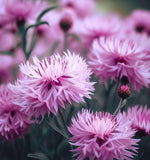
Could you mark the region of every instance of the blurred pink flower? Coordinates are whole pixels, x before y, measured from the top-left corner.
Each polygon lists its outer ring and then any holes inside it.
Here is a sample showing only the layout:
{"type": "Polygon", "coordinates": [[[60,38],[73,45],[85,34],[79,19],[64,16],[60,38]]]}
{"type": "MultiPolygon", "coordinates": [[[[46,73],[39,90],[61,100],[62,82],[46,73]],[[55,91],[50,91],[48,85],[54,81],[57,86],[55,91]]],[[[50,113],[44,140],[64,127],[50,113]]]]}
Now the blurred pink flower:
{"type": "Polygon", "coordinates": [[[1,36],[0,43],[0,51],[12,51],[10,50],[14,47],[15,43],[15,37],[13,33],[8,32],[5,30],[0,30],[0,38],[1,36]]]}
{"type": "Polygon", "coordinates": [[[22,135],[26,132],[27,132],[30,124],[33,123],[27,115],[20,111],[20,106],[14,104],[14,96],[12,92],[9,87],[9,85],[1,85],[0,88],[0,136],[6,140],[12,139],[14,140],[18,137],[22,135]]]}
{"type": "Polygon", "coordinates": [[[144,133],[148,135],[150,135],[150,109],[149,109],[145,106],[146,107],[141,106],[137,106],[136,104],[136,106],[129,108],[128,109],[126,114],[128,121],[129,119],[132,123],[132,128],[139,132],[140,133],[144,133]]]}
{"type": "Polygon", "coordinates": [[[85,0],[74,0],[76,1],[72,0],[59,0],[60,5],[61,5],[65,7],[69,7],[75,10],[75,11],[79,17],[83,17],[88,16],[88,15],[93,13],[95,8],[95,1],[93,0],[87,0],[89,1],[85,0]]]}
{"type": "Polygon", "coordinates": [[[122,26],[122,22],[121,18],[117,15],[94,15],[96,16],[86,17],[82,23],[83,23],[85,27],[84,29],[84,31],[85,29],[84,34],[90,38],[99,38],[101,36],[109,36],[119,32],[119,31],[122,26]]]}
{"type": "Polygon", "coordinates": [[[2,5],[3,9],[3,13],[1,13],[2,17],[7,17],[5,18],[7,19],[3,18],[3,20],[5,23],[6,25],[6,21],[8,23],[18,22],[22,22],[23,21],[29,23],[35,23],[36,18],[44,8],[45,10],[47,3],[44,3],[40,0],[36,1],[30,0],[5,0],[7,1],[3,1],[2,5]]]}
{"type": "MultiPolygon", "coordinates": [[[[76,103],[84,102],[83,96],[84,97],[90,98],[89,94],[94,90],[93,86],[94,82],[90,82],[89,80],[92,73],[83,59],[78,55],[72,54],[68,51],[65,55],[61,56],[57,54],[48,58],[45,58],[41,61],[36,58],[37,57],[33,58],[34,65],[28,63],[20,65],[20,69],[23,74],[23,78],[20,79],[14,89],[18,96],[18,100],[21,104],[22,108],[25,112],[33,112],[33,116],[35,113],[35,117],[38,117],[40,115],[44,116],[45,112],[56,114],[59,106],[65,108],[64,102],[71,104],[71,100],[75,101],[76,103]],[[23,97],[24,100],[20,100],[20,97],[23,97]],[[31,102],[28,104],[29,100],[31,102]]],[[[17,104],[17,99],[16,102],[17,104]]]]}
{"type": "Polygon", "coordinates": [[[11,70],[14,64],[13,56],[5,55],[0,55],[0,65],[1,63],[0,68],[0,84],[4,83],[8,83],[9,82],[13,79],[11,71],[12,73],[12,70],[11,70]]]}
{"type": "Polygon", "coordinates": [[[123,117],[121,116],[116,117],[118,118],[114,118],[111,114],[102,112],[96,112],[95,114],[91,113],[87,110],[82,110],[82,112],[77,114],[76,118],[72,118],[72,123],[70,127],[68,127],[69,132],[73,135],[70,139],[70,144],[78,147],[77,148],[72,150],[72,151],[76,152],[73,156],[78,156],[77,160],[85,160],[83,159],[88,158],[91,160],[97,159],[98,160],[113,160],[113,157],[117,159],[122,160],[126,159],[127,160],[132,158],[136,154],[128,150],[133,150],[135,153],[137,148],[135,146],[139,140],[137,139],[132,139],[135,133],[135,131],[130,128],[130,122],[128,121],[124,121],[123,117]]]}
{"type": "Polygon", "coordinates": [[[126,22],[124,23],[129,25],[124,25],[124,28],[125,26],[127,32],[133,32],[133,31],[140,34],[143,33],[147,34],[149,37],[150,33],[150,20],[149,22],[150,16],[150,11],[146,10],[142,10],[138,9],[139,10],[134,10],[127,18],[125,21],[126,22]]]}
{"type": "MultiPolygon", "coordinates": [[[[77,19],[74,23],[73,30],[76,35],[80,38],[81,47],[82,50],[86,50],[88,53],[91,48],[91,47],[93,40],[94,40],[102,36],[109,36],[118,34],[119,31],[120,33],[120,29],[122,26],[122,22],[121,18],[117,15],[108,15],[101,14],[97,15],[94,15],[86,17],[83,19],[77,19]]],[[[77,47],[75,48],[80,48],[78,47],[77,47]]]]}
{"type": "Polygon", "coordinates": [[[137,42],[132,39],[122,38],[113,36],[106,38],[102,37],[97,40],[94,41],[93,46],[92,52],[89,55],[89,59],[90,59],[89,63],[90,65],[93,69],[93,71],[97,77],[99,77],[101,81],[102,82],[109,78],[112,79],[117,80],[121,80],[122,77],[125,76],[127,77],[131,86],[134,90],[139,91],[142,86],[146,86],[147,88],[150,81],[150,66],[148,61],[144,61],[147,55],[146,49],[147,43],[145,45],[145,42],[137,41],[137,42]]]}

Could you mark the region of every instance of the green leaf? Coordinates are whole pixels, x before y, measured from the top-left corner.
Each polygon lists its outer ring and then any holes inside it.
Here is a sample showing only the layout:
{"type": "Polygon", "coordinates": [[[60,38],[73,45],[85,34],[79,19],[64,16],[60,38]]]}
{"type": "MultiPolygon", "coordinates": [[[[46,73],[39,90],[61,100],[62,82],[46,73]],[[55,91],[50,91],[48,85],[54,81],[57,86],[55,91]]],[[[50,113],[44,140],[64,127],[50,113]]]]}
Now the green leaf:
{"type": "Polygon", "coordinates": [[[36,159],[41,160],[49,160],[47,156],[45,154],[41,153],[30,153],[26,155],[28,156],[27,157],[36,159]]]}
{"type": "Polygon", "coordinates": [[[10,51],[0,51],[0,54],[9,55],[13,55],[14,53],[10,51]]]}
{"type": "MultiPolygon", "coordinates": [[[[38,23],[37,23],[29,26],[25,29],[22,37],[22,47],[26,57],[26,59],[29,59],[30,54],[32,50],[30,50],[28,54],[26,51],[26,38],[28,30],[35,27],[45,24],[49,25],[49,23],[45,21],[43,21],[38,23]]],[[[36,44],[33,44],[33,48],[34,46],[36,44]]]]}
{"type": "Polygon", "coordinates": [[[60,43],[59,41],[56,41],[53,45],[51,49],[50,54],[51,55],[54,53],[60,43]]]}
{"type": "Polygon", "coordinates": [[[48,12],[58,7],[56,7],[55,5],[55,7],[51,7],[44,10],[37,18],[36,22],[39,22],[44,15],[48,12]]]}
{"type": "Polygon", "coordinates": [[[57,132],[67,139],[69,139],[69,137],[62,132],[63,131],[59,129],[54,123],[46,121],[48,122],[46,123],[50,126],[57,132]]]}
{"type": "MultiPolygon", "coordinates": [[[[30,55],[34,48],[36,44],[37,40],[34,38],[36,37],[34,37],[31,42],[30,48],[28,52],[26,53],[29,55],[30,55]]],[[[35,33],[34,34],[35,36],[35,33]]]]}
{"type": "Polygon", "coordinates": [[[76,40],[80,42],[80,40],[79,36],[78,36],[75,34],[69,33],[68,36],[71,36],[76,40]]]}

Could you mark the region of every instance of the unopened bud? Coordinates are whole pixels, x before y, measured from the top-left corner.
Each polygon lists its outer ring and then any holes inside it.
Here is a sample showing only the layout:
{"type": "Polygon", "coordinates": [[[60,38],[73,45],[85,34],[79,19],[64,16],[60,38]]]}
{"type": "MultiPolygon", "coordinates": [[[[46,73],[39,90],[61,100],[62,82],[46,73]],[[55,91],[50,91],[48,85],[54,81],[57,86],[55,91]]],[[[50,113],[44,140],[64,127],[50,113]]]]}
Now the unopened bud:
{"type": "Polygon", "coordinates": [[[118,91],[119,98],[120,97],[123,99],[125,99],[129,97],[130,95],[130,90],[128,86],[129,85],[122,85],[118,91]]]}
{"type": "Polygon", "coordinates": [[[64,17],[62,20],[61,18],[60,25],[61,29],[65,32],[67,32],[72,26],[72,21],[66,18],[66,20],[64,17]]]}
{"type": "Polygon", "coordinates": [[[65,9],[67,10],[63,10],[61,16],[59,24],[61,29],[65,32],[67,32],[73,25],[74,20],[76,16],[75,12],[73,12],[75,11],[69,8],[65,9]]]}

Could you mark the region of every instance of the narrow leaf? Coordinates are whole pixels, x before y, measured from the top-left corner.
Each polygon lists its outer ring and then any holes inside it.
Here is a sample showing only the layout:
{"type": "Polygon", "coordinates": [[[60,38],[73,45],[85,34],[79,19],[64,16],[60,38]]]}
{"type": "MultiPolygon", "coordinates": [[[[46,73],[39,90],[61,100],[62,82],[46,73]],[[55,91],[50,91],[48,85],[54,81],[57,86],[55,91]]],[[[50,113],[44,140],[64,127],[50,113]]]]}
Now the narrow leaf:
{"type": "Polygon", "coordinates": [[[0,51],[0,54],[9,55],[13,55],[14,53],[10,51],[0,51]]]}
{"type": "Polygon", "coordinates": [[[48,12],[58,7],[56,7],[55,5],[55,7],[51,7],[46,9],[38,16],[36,21],[39,22],[44,15],[48,12]]]}
{"type": "Polygon", "coordinates": [[[27,157],[36,159],[41,160],[49,160],[47,156],[45,154],[41,153],[30,153],[26,155],[28,156],[27,157]]]}
{"type": "Polygon", "coordinates": [[[30,28],[32,28],[45,24],[49,25],[48,22],[44,21],[28,26],[24,31],[22,39],[22,47],[25,54],[27,60],[29,58],[30,54],[27,54],[26,51],[26,39],[27,33],[30,28]]]}
{"type": "Polygon", "coordinates": [[[51,122],[46,121],[48,122],[46,123],[50,126],[57,132],[67,139],[69,139],[68,136],[63,133],[62,130],[59,129],[56,125],[51,122]]]}
{"type": "Polygon", "coordinates": [[[75,34],[70,33],[70,34],[67,35],[70,36],[71,36],[76,40],[80,42],[80,40],[79,36],[78,36],[75,34]]]}
{"type": "Polygon", "coordinates": [[[50,54],[51,55],[54,53],[60,43],[59,41],[56,41],[53,45],[51,49],[50,54]]]}

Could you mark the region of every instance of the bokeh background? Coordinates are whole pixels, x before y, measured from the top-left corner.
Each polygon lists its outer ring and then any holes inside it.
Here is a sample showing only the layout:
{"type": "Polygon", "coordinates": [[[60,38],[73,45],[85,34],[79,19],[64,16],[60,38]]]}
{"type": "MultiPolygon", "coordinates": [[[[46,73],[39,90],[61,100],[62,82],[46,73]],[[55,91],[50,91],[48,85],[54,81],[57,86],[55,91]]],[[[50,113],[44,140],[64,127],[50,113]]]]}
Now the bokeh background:
{"type": "Polygon", "coordinates": [[[131,12],[132,10],[137,9],[148,9],[149,11],[150,7],[150,1],[148,0],[100,0],[102,1],[98,0],[97,1],[97,2],[99,6],[98,8],[108,12],[113,12],[122,13],[120,14],[125,15],[131,12]]]}

